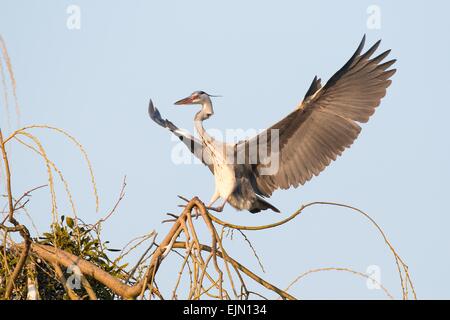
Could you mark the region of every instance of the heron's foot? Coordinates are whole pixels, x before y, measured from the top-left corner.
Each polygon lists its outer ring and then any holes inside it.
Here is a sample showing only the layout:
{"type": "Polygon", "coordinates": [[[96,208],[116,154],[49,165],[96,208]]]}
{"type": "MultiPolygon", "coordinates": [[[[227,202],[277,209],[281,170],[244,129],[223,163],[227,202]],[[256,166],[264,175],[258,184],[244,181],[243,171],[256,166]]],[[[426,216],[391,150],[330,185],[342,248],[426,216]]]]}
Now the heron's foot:
{"type": "MultiPolygon", "coordinates": [[[[172,217],[172,219],[167,219],[162,221],[162,223],[174,222],[181,217],[180,216],[180,215],[175,214],[167,212],[166,215],[172,217]]],[[[191,217],[196,219],[200,216],[200,212],[198,208],[196,207],[195,207],[192,209],[196,212],[193,214],[191,214],[191,217]]],[[[181,204],[180,206],[182,206],[181,204]]]]}
{"type": "Polygon", "coordinates": [[[209,206],[205,208],[208,210],[215,211],[215,212],[219,212],[219,213],[223,211],[224,206],[214,207],[209,206]]]}
{"type": "Polygon", "coordinates": [[[195,215],[194,213],[194,218],[197,219],[198,219],[199,215],[200,217],[199,209],[196,207],[194,207],[195,215]]]}
{"type": "MultiPolygon", "coordinates": [[[[193,214],[191,214],[191,217],[197,219],[200,215],[200,213],[197,207],[195,207],[192,209],[196,212],[193,214]]],[[[178,207],[186,208],[186,205],[178,205],[178,207]]]]}

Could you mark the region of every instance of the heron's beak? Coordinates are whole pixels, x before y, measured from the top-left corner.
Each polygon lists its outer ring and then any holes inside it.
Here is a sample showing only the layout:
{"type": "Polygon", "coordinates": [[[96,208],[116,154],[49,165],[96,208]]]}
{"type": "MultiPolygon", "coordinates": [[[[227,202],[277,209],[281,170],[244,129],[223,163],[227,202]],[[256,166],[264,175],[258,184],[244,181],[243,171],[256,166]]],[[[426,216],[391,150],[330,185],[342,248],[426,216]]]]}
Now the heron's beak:
{"type": "Polygon", "coordinates": [[[184,105],[191,104],[193,103],[193,99],[190,95],[189,97],[184,98],[174,103],[176,105],[184,105]]]}

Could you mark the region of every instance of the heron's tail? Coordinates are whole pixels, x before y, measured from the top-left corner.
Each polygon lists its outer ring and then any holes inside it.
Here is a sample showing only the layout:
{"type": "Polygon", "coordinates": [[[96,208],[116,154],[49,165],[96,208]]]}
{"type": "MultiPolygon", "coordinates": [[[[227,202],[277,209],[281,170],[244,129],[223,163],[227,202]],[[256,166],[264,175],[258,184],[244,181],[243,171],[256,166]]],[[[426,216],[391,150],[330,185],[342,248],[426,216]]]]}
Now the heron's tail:
{"type": "Polygon", "coordinates": [[[253,204],[252,208],[249,211],[252,213],[256,213],[262,211],[260,210],[265,210],[270,209],[274,211],[275,212],[280,213],[280,210],[263,199],[259,197],[257,197],[253,204]]]}

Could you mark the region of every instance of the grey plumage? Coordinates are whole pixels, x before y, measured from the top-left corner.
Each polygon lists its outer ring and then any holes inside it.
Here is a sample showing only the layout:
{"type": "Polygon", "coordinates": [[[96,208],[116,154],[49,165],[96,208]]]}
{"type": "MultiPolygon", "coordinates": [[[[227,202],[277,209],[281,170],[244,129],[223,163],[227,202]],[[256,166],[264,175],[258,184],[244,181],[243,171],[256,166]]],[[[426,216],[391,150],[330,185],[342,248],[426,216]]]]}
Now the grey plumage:
{"type": "MultiPolygon", "coordinates": [[[[230,150],[236,159],[244,159],[240,162],[234,163],[232,167],[236,181],[234,190],[226,200],[234,207],[240,210],[245,209],[255,213],[268,208],[278,212],[280,211],[262,198],[270,196],[277,189],[285,189],[302,185],[321,172],[346,149],[350,147],[361,131],[359,124],[367,122],[384,96],[391,83],[389,79],[397,70],[390,68],[396,60],[383,61],[391,51],[386,51],[371,59],[380,44],[380,40],[364,53],[362,51],[365,41],[365,35],[356,51],[347,63],[329,79],[322,88],[320,79],[314,78],[303,100],[298,107],[284,118],[259,135],[236,144],[220,144],[220,148],[230,150]],[[279,163],[277,171],[270,174],[261,174],[272,164],[270,156],[275,131],[277,135],[279,163]],[[256,160],[249,152],[252,145],[267,148],[267,152],[260,153],[258,149],[256,160]],[[262,140],[266,141],[266,145],[260,145],[262,140]]],[[[152,119],[160,125],[169,129],[181,139],[191,151],[215,173],[214,156],[205,146],[205,142],[183,132],[169,121],[162,119],[158,111],[150,101],[149,113],[152,119]]]]}

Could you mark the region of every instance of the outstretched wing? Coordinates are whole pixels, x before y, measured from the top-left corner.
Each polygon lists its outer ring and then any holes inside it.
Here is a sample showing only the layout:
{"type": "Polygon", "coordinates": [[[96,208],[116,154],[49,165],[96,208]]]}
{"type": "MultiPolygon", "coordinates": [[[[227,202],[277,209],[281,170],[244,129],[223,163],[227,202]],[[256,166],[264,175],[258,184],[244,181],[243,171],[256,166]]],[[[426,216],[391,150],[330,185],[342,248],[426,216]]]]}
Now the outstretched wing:
{"type": "MultiPolygon", "coordinates": [[[[361,129],[358,124],[367,122],[386,93],[387,89],[391,83],[390,77],[395,73],[395,69],[387,70],[396,60],[381,63],[391,50],[386,51],[375,57],[371,57],[378,47],[381,41],[376,42],[367,52],[361,54],[365,41],[365,35],[356,51],[347,63],[329,79],[325,86],[321,88],[320,79],[314,79],[303,101],[296,110],[264,132],[266,137],[268,155],[258,155],[256,163],[249,162],[249,155],[246,156],[246,167],[257,192],[264,196],[269,196],[278,188],[286,189],[292,186],[296,187],[308,181],[322,171],[346,149],[350,146],[358,136],[361,129]],[[267,161],[272,149],[270,144],[273,140],[274,132],[278,132],[278,153],[271,156],[279,156],[278,170],[272,174],[262,174],[262,169],[271,164],[267,161]]],[[[260,142],[262,134],[237,145],[237,154],[244,152],[248,153],[249,144],[260,142]]]]}
{"type": "Polygon", "coordinates": [[[211,160],[206,148],[203,148],[201,141],[197,139],[193,136],[184,130],[180,129],[176,126],[170,121],[162,118],[158,109],[154,107],[152,100],[150,100],[148,110],[150,118],[156,123],[161,126],[168,129],[180,139],[197,158],[201,160],[204,164],[208,166],[212,173],[213,172],[213,168],[211,160]]]}

